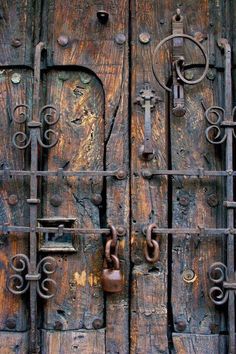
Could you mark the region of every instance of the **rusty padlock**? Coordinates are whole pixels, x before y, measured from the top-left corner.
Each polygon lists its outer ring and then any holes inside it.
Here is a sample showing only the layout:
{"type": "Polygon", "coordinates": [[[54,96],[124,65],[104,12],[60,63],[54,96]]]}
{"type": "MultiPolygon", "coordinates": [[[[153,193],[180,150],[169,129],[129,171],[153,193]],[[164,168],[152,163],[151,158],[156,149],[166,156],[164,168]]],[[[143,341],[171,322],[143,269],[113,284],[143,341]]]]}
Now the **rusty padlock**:
{"type": "Polygon", "coordinates": [[[113,264],[111,268],[108,267],[107,261],[105,258],[104,262],[102,275],[101,279],[103,290],[106,292],[113,293],[117,293],[123,290],[123,283],[122,274],[120,270],[120,265],[119,258],[115,255],[110,255],[113,264]]]}

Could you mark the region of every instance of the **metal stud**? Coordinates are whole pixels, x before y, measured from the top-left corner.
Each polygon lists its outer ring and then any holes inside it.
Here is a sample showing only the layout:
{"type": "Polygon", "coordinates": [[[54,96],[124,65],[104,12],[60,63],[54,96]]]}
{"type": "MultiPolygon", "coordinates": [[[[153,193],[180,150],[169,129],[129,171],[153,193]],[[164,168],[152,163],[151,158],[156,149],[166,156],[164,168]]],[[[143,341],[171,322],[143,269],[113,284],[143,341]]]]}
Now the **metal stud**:
{"type": "Polygon", "coordinates": [[[68,44],[69,40],[68,36],[64,35],[62,35],[58,37],[57,41],[60,46],[64,47],[68,44]]]}
{"type": "Polygon", "coordinates": [[[125,43],[126,41],[126,36],[122,33],[120,33],[116,35],[115,40],[117,44],[121,45],[125,43]]]}
{"type": "Polygon", "coordinates": [[[11,78],[12,83],[16,84],[20,83],[21,79],[21,75],[18,73],[14,73],[11,78]]]}
{"type": "Polygon", "coordinates": [[[150,34],[147,32],[142,32],[144,33],[140,33],[139,36],[139,40],[142,44],[146,44],[150,42],[150,38],[151,38],[150,34]]]}

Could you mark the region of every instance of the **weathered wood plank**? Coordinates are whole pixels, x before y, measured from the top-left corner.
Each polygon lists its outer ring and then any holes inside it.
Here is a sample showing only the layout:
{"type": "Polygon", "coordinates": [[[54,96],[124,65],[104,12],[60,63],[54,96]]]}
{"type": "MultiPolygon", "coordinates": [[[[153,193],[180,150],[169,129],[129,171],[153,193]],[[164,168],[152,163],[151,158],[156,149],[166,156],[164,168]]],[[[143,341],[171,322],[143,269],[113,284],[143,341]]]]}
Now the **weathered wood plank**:
{"type": "MultiPolygon", "coordinates": [[[[102,87],[99,81],[93,74],[78,70],[79,71],[54,71],[47,76],[48,91],[47,96],[47,102],[55,103],[60,113],[60,120],[54,128],[58,133],[59,140],[56,146],[49,151],[44,163],[44,169],[53,170],[60,168],[71,171],[88,170],[103,170],[104,152],[104,95],[102,87]]],[[[60,268],[55,278],[58,285],[58,291],[56,296],[52,301],[48,301],[45,306],[45,328],[68,329],[93,328],[94,321],[100,321],[99,327],[103,327],[103,312],[104,302],[100,279],[102,267],[103,253],[102,235],[76,235],[77,253],[71,253],[57,252],[57,260],[60,268]]],[[[58,217],[77,218],[75,227],[88,228],[100,228],[100,207],[92,202],[95,194],[101,195],[103,187],[102,177],[68,177],[63,180],[51,177],[43,182],[43,217],[58,217]],[[55,201],[58,197],[61,201],[60,205],[55,206],[55,201]]]]}
{"type": "Polygon", "coordinates": [[[32,56],[31,54],[33,43],[34,28],[33,23],[40,15],[40,11],[37,13],[34,12],[34,1],[30,0],[6,0],[1,2],[0,7],[0,48],[1,52],[0,65],[32,65],[32,56]]]}
{"type": "Polygon", "coordinates": [[[0,350],[1,354],[10,354],[12,353],[23,354],[27,353],[28,343],[28,336],[27,332],[22,333],[6,332],[0,332],[0,350]]]}
{"type": "Polygon", "coordinates": [[[42,330],[42,354],[51,354],[55,353],[60,354],[79,353],[94,354],[105,354],[105,330],[93,330],[85,331],[87,330],[69,331],[50,331],[42,330]]]}
{"type": "MultiPolygon", "coordinates": [[[[48,13],[48,32],[43,35],[48,36],[49,48],[48,61],[50,65],[80,65],[92,70],[101,80],[105,94],[105,123],[106,169],[121,168],[128,169],[128,117],[127,113],[128,101],[128,15],[129,9],[127,0],[119,1],[115,0],[110,2],[102,1],[83,2],[71,1],[64,2],[56,1],[49,2],[45,8],[48,13]],[[107,25],[102,25],[98,22],[96,12],[102,9],[109,12],[109,19],[107,25]],[[63,47],[59,45],[57,39],[62,35],[68,37],[68,44],[63,47]],[[121,42],[117,43],[117,34],[121,34],[121,42]],[[62,5],[64,15],[61,17],[62,5]]],[[[128,290],[129,268],[129,236],[128,232],[120,244],[121,265],[125,276],[125,289],[121,295],[108,295],[106,303],[106,348],[107,352],[128,352],[129,343],[128,336],[128,290]],[[115,311],[117,315],[113,316],[115,311]]],[[[116,226],[125,226],[128,231],[129,222],[129,185],[128,180],[118,181],[112,178],[107,178],[106,187],[103,196],[103,203],[102,224],[107,225],[108,220],[116,226]]]]}
{"type": "MultiPolygon", "coordinates": [[[[27,162],[25,152],[17,149],[12,145],[12,136],[18,131],[25,131],[23,127],[13,121],[13,108],[18,104],[22,103],[30,105],[32,92],[31,88],[32,80],[32,74],[30,71],[17,69],[15,70],[2,70],[0,74],[0,105],[1,111],[0,128],[0,138],[1,142],[0,151],[0,167],[2,171],[4,168],[15,169],[27,169],[27,162]],[[12,83],[16,79],[17,83],[12,83]]],[[[14,272],[10,270],[9,259],[17,253],[28,253],[28,234],[9,234],[0,236],[0,281],[1,285],[0,298],[0,329],[21,331],[26,329],[27,325],[27,311],[24,297],[11,294],[6,287],[7,278],[14,272]]],[[[0,224],[7,223],[11,225],[28,225],[29,219],[29,212],[26,200],[29,190],[29,179],[17,176],[8,179],[0,178],[0,201],[1,205],[0,218],[0,224]]]]}
{"type": "Polygon", "coordinates": [[[225,345],[225,340],[223,341],[220,335],[214,334],[216,335],[211,335],[189,334],[181,334],[173,333],[173,337],[174,349],[176,354],[184,354],[189,353],[200,354],[204,353],[205,354],[225,354],[227,353],[225,345]]]}
{"type": "Polygon", "coordinates": [[[129,6],[127,0],[118,1],[117,13],[110,18],[114,23],[114,32],[111,31],[111,39],[115,37],[118,33],[124,34],[126,41],[119,50],[119,57],[112,43],[112,58],[110,64],[120,62],[115,79],[104,71],[104,82],[106,85],[106,104],[108,108],[106,112],[106,169],[111,169],[122,168],[128,175],[124,180],[118,181],[113,178],[107,178],[106,189],[106,197],[107,221],[126,229],[126,234],[120,238],[119,247],[119,256],[124,282],[124,289],[120,294],[112,295],[107,295],[106,300],[106,354],[119,353],[129,353],[129,305],[130,253],[130,230],[129,232],[130,202],[129,169],[129,113],[128,109],[129,81],[128,52],[128,22],[129,6]],[[120,24],[116,22],[119,18],[120,24]]]}
{"type": "MultiPolygon", "coordinates": [[[[213,262],[222,260],[224,252],[222,238],[204,237],[187,235],[179,236],[173,235],[172,248],[172,272],[171,301],[173,313],[173,323],[175,331],[182,331],[205,334],[216,333],[224,328],[224,321],[221,321],[219,311],[211,301],[208,295],[210,284],[208,276],[208,269],[213,262]],[[185,274],[188,270],[194,272],[192,281],[184,281],[185,274]]],[[[212,79],[210,75],[200,84],[192,86],[185,85],[186,115],[180,118],[170,115],[172,169],[203,168],[207,170],[216,170],[222,168],[222,156],[219,149],[216,149],[206,141],[205,130],[207,126],[201,103],[202,99],[207,108],[213,104],[219,105],[217,90],[217,80],[212,79]]],[[[196,179],[198,178],[172,177],[172,227],[221,227],[223,220],[222,212],[223,196],[223,180],[212,178],[196,179]]],[[[185,33],[193,35],[197,33],[207,33],[209,26],[209,2],[204,0],[197,3],[191,1],[191,9],[184,4],[181,8],[184,19],[185,33]]],[[[190,62],[194,63],[201,62],[200,55],[187,49],[186,54],[186,63],[190,62]]],[[[188,72],[195,79],[201,75],[202,69],[194,70],[188,72]]],[[[202,42],[206,50],[210,42],[206,40],[202,42]]],[[[171,15],[176,8],[172,7],[167,18],[171,19],[171,15]]],[[[177,6],[177,0],[174,5],[177,6]]]]}
{"type": "MultiPolygon", "coordinates": [[[[167,123],[165,107],[165,93],[158,85],[152,73],[152,53],[159,40],[159,34],[164,32],[167,36],[168,28],[163,29],[160,20],[164,18],[163,13],[165,6],[159,2],[153,1],[132,1],[131,13],[132,21],[131,25],[132,31],[131,46],[132,68],[132,96],[131,149],[131,181],[132,237],[131,242],[132,248],[131,253],[134,266],[132,272],[131,324],[131,353],[166,353],[168,349],[167,326],[167,276],[168,272],[167,259],[167,235],[160,235],[160,261],[153,265],[148,264],[144,257],[144,237],[142,233],[143,226],[155,222],[160,226],[166,227],[168,202],[167,195],[167,177],[160,177],[147,180],[142,177],[142,169],[147,168],[167,168],[168,164],[167,145],[167,123]],[[156,108],[152,111],[152,140],[155,153],[153,160],[147,162],[140,159],[139,151],[144,139],[144,111],[139,105],[135,104],[136,98],[145,83],[150,83],[159,98],[156,108]],[[144,44],[139,41],[139,35],[143,32],[149,33],[151,38],[149,43],[144,44]]],[[[163,56],[159,61],[160,65],[164,64],[160,71],[164,72],[165,65],[163,56]]]]}

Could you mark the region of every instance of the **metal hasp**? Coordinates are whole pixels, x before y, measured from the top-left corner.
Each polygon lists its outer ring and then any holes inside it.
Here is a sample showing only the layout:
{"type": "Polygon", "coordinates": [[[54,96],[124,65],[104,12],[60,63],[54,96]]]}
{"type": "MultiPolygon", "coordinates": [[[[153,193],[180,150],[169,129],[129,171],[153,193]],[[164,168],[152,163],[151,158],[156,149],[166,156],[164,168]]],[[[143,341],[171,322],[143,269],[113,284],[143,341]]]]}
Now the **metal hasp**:
{"type": "Polygon", "coordinates": [[[183,116],[186,112],[184,96],[184,84],[194,85],[202,81],[206,75],[209,67],[209,59],[202,45],[196,40],[193,37],[183,33],[183,17],[180,13],[180,9],[176,9],[176,13],[172,18],[172,35],[165,38],[158,44],[154,51],[152,61],[152,66],[154,75],[157,80],[162,87],[169,92],[172,92],[173,106],[173,114],[179,117],[183,116]],[[185,67],[188,67],[185,63],[184,50],[184,39],[187,39],[194,43],[200,50],[205,60],[205,66],[204,71],[201,77],[196,80],[188,80],[183,76],[185,67]],[[164,44],[173,39],[172,64],[172,88],[167,87],[160,79],[159,75],[160,76],[158,68],[159,67],[158,60],[158,55],[161,48],[164,44]]]}
{"type": "Polygon", "coordinates": [[[233,140],[236,136],[234,129],[236,125],[234,118],[236,107],[232,108],[232,90],[231,67],[231,49],[230,45],[226,39],[220,39],[218,42],[219,47],[224,51],[225,61],[225,86],[225,96],[224,100],[225,108],[214,106],[211,107],[206,110],[205,115],[207,121],[210,125],[206,130],[206,137],[209,142],[213,144],[220,144],[226,142],[225,157],[226,171],[232,172],[226,176],[226,200],[223,205],[227,208],[227,227],[229,231],[227,235],[227,265],[221,262],[217,262],[211,265],[209,272],[210,280],[215,284],[211,288],[209,293],[211,300],[217,305],[225,304],[228,300],[228,311],[229,353],[232,354],[236,353],[235,332],[235,292],[236,288],[235,269],[235,248],[234,241],[235,237],[233,232],[234,228],[234,211],[236,204],[233,199],[234,189],[233,164],[233,140]]]}
{"type": "Polygon", "coordinates": [[[151,88],[150,84],[146,83],[143,88],[143,89],[140,90],[139,95],[136,100],[136,103],[140,104],[140,106],[144,109],[145,113],[144,130],[144,143],[140,148],[140,156],[145,160],[150,160],[154,157],[154,152],[152,140],[152,133],[151,116],[151,112],[155,107],[156,102],[157,103],[158,99],[156,95],[155,96],[155,91],[151,88]]]}

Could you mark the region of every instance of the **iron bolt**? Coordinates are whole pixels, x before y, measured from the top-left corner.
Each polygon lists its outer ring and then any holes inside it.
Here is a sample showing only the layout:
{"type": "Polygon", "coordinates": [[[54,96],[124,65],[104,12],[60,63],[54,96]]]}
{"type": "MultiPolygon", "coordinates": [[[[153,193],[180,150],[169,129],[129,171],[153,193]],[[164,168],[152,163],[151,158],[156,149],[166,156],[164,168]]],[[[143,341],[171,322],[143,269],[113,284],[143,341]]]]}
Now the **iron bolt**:
{"type": "Polygon", "coordinates": [[[186,195],[182,195],[184,196],[180,196],[179,199],[179,204],[182,206],[188,206],[190,201],[188,196],[186,195]]]}
{"type": "Polygon", "coordinates": [[[67,45],[69,41],[69,40],[68,36],[64,35],[62,35],[58,37],[57,41],[59,45],[63,47],[67,45]]]}
{"type": "Polygon", "coordinates": [[[51,196],[50,201],[51,205],[55,207],[59,207],[62,203],[62,199],[60,195],[55,194],[51,196]]]}
{"type": "Polygon", "coordinates": [[[94,194],[93,194],[91,199],[94,205],[98,206],[99,205],[102,203],[102,198],[101,194],[96,194],[98,193],[94,194]]]}
{"type": "Polygon", "coordinates": [[[8,318],[6,321],[6,327],[9,329],[15,329],[16,327],[16,320],[13,318],[8,318]]]}
{"type": "Polygon", "coordinates": [[[192,80],[194,76],[193,72],[189,70],[187,71],[186,71],[184,75],[187,80],[192,80]]]}
{"type": "Polygon", "coordinates": [[[149,179],[152,178],[153,175],[151,171],[152,170],[146,169],[142,171],[142,174],[143,178],[149,179]]]}
{"type": "Polygon", "coordinates": [[[147,32],[142,32],[144,33],[140,33],[139,36],[139,41],[144,44],[146,44],[150,42],[150,38],[151,38],[149,33],[147,32]]]}
{"type": "Polygon", "coordinates": [[[11,78],[12,83],[16,84],[20,83],[21,79],[21,75],[18,73],[14,73],[11,78]]]}
{"type": "Polygon", "coordinates": [[[98,329],[102,328],[103,323],[102,320],[97,318],[97,319],[94,320],[92,324],[94,329],[98,329]]]}
{"type": "Polygon", "coordinates": [[[164,19],[161,19],[160,22],[161,25],[165,23],[164,19]]]}
{"type": "Polygon", "coordinates": [[[117,179],[121,180],[125,178],[126,178],[126,174],[125,170],[121,169],[120,168],[117,172],[116,177],[117,179]]]}
{"type": "Polygon", "coordinates": [[[8,204],[13,206],[17,204],[18,203],[18,199],[17,195],[13,194],[11,194],[8,198],[8,204]]]}
{"type": "Polygon", "coordinates": [[[185,271],[184,269],[183,276],[183,280],[188,283],[194,282],[196,280],[196,276],[194,271],[191,269],[186,269],[185,271]]]}
{"type": "Polygon", "coordinates": [[[186,328],[186,322],[183,320],[178,320],[180,321],[176,322],[175,326],[176,326],[177,331],[180,331],[181,332],[185,330],[186,328]]]}
{"type": "Polygon", "coordinates": [[[219,203],[216,193],[215,195],[214,193],[210,195],[207,197],[207,202],[210,207],[216,207],[219,203]]]}
{"type": "Polygon", "coordinates": [[[118,235],[120,236],[124,236],[126,233],[126,228],[122,226],[118,226],[116,229],[118,235]]]}
{"type": "Polygon", "coordinates": [[[122,33],[120,33],[116,35],[115,40],[117,44],[121,45],[125,43],[126,41],[126,36],[122,33]]]}
{"type": "Polygon", "coordinates": [[[11,41],[11,45],[16,48],[21,46],[22,44],[21,40],[17,38],[16,38],[11,41]]]}
{"type": "Polygon", "coordinates": [[[91,75],[90,75],[87,73],[80,73],[80,79],[82,83],[86,84],[90,83],[91,79],[92,79],[91,75]]]}
{"type": "Polygon", "coordinates": [[[207,73],[207,75],[206,75],[209,80],[214,80],[215,78],[215,72],[211,69],[209,69],[207,73]]]}
{"type": "Polygon", "coordinates": [[[98,19],[101,24],[106,24],[108,22],[109,14],[109,13],[103,10],[101,10],[97,12],[97,17],[98,19]]]}

